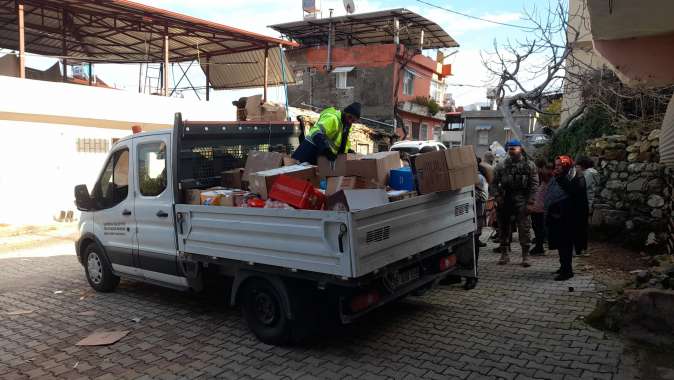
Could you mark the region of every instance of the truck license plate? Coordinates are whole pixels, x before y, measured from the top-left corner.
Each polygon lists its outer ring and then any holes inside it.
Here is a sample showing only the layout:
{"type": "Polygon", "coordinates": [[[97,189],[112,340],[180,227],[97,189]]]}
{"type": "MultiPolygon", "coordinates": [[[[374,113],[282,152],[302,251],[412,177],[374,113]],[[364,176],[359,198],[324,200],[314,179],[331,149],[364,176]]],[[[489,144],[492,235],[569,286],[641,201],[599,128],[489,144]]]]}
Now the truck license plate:
{"type": "Polygon", "coordinates": [[[410,269],[401,270],[390,275],[388,279],[389,284],[394,288],[397,288],[418,279],[420,276],[420,271],[419,267],[408,268],[410,269]]]}

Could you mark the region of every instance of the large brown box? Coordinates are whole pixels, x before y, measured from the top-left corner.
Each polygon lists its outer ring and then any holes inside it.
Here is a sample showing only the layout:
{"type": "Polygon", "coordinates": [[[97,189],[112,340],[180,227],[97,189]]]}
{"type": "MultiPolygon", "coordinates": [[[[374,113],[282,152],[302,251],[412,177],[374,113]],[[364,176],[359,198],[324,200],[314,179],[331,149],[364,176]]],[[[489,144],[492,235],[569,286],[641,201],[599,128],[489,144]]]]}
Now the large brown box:
{"type": "Polygon", "coordinates": [[[463,146],[465,147],[453,148],[443,151],[436,151],[412,156],[412,168],[416,178],[418,189],[420,194],[426,194],[436,192],[452,190],[457,190],[467,186],[472,186],[476,183],[477,175],[477,165],[475,155],[472,146],[463,146]]]}
{"type": "Polygon", "coordinates": [[[221,184],[223,187],[235,189],[242,189],[242,178],[244,170],[243,168],[233,169],[234,170],[225,171],[221,173],[221,184]]]}
{"type": "Polygon", "coordinates": [[[251,173],[249,177],[249,188],[251,192],[259,195],[263,199],[267,199],[272,186],[277,177],[282,174],[311,182],[315,186],[318,182],[316,174],[316,169],[314,166],[298,165],[291,165],[269,170],[251,173]]]}
{"type": "Polygon", "coordinates": [[[318,175],[323,178],[328,177],[344,176],[348,175],[347,172],[347,161],[355,160],[362,156],[361,155],[355,154],[341,154],[335,159],[334,164],[324,156],[319,156],[317,161],[318,165],[318,175]]]}
{"type": "Polygon", "coordinates": [[[325,194],[327,197],[339,191],[345,189],[361,189],[376,188],[373,184],[363,178],[355,176],[341,176],[337,177],[331,177],[327,178],[327,184],[325,194]]]}
{"type": "Polygon", "coordinates": [[[400,168],[401,164],[399,152],[394,151],[382,152],[366,155],[357,160],[348,160],[346,163],[346,171],[348,176],[356,176],[361,177],[381,188],[386,187],[389,177],[390,170],[400,168]]]}
{"type": "Polygon", "coordinates": [[[242,178],[243,181],[249,181],[249,174],[267,170],[281,167],[283,163],[283,154],[275,152],[250,151],[247,158],[244,172],[242,178]]]}

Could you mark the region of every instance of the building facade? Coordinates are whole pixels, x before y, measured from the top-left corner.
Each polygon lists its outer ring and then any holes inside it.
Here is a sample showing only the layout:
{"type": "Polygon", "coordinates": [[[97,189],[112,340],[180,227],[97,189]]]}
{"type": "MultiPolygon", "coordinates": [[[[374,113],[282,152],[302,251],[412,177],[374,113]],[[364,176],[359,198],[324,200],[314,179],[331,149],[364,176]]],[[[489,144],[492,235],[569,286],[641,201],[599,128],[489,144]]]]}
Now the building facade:
{"type": "MultiPolygon", "coordinates": [[[[464,120],[463,141],[463,145],[472,145],[477,155],[481,157],[488,151],[490,146],[493,142],[497,142],[503,145],[510,139],[514,137],[513,132],[507,126],[500,110],[481,110],[479,111],[465,111],[461,114],[464,120]]],[[[538,124],[537,114],[532,111],[518,111],[513,114],[514,121],[520,126],[521,130],[529,134],[533,133],[537,130],[538,124]]]]}
{"type": "Polygon", "coordinates": [[[302,21],[271,26],[272,28],[301,43],[300,47],[286,50],[286,57],[297,81],[288,87],[288,99],[291,106],[324,108],[331,106],[342,108],[355,101],[363,104],[362,117],[380,122],[362,121],[374,127],[388,129],[402,139],[427,140],[440,140],[445,117],[435,105],[429,105],[431,98],[438,106],[442,105],[445,97],[444,77],[451,75],[451,66],[443,63],[444,57],[440,54],[435,59],[421,54],[426,48],[455,47],[459,45],[435,24],[409,11],[401,9],[327,19],[302,21]],[[408,31],[418,27],[423,42],[423,29],[436,29],[427,43],[415,44],[416,40],[400,36],[372,34],[373,24],[381,23],[387,28],[406,19],[408,31]]]}

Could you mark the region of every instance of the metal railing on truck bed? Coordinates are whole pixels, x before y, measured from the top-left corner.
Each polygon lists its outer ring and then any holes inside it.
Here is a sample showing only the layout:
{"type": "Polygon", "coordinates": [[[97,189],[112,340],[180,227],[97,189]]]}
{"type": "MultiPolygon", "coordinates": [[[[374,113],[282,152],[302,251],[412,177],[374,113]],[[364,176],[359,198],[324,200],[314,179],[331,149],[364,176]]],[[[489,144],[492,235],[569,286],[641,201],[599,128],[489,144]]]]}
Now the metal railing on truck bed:
{"type": "Polygon", "coordinates": [[[173,138],[174,152],[173,169],[177,184],[175,197],[177,203],[181,203],[183,190],[195,188],[205,188],[220,185],[222,172],[228,170],[244,167],[249,151],[270,151],[291,154],[299,144],[300,138],[303,134],[302,127],[296,122],[231,121],[227,122],[195,121],[183,121],[181,113],[177,113],[175,117],[173,138]]]}

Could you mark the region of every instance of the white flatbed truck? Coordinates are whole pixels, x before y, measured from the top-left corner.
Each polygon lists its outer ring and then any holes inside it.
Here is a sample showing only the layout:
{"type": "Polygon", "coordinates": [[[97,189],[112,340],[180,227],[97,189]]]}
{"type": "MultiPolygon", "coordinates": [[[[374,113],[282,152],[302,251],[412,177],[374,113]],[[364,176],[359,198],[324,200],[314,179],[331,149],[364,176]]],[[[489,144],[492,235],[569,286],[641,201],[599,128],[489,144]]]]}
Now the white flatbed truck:
{"type": "Polygon", "coordinates": [[[90,284],[96,291],[111,292],[123,277],[182,290],[200,291],[209,286],[220,286],[229,303],[240,306],[249,327],[260,340],[274,345],[305,339],[322,318],[338,317],[342,323],[348,323],[380,306],[410,294],[423,292],[448,275],[475,276],[473,232],[476,227],[473,189],[469,187],[456,191],[428,194],[354,212],[227,207],[185,204],[183,193],[185,189],[204,188],[219,184],[219,172],[242,166],[246,151],[281,148],[292,149],[301,134],[295,123],[241,122],[185,122],[178,113],[173,130],[134,134],[117,142],[111,150],[106,163],[91,193],[84,184],[75,188],[76,203],[81,213],[76,250],[90,284]]]}

